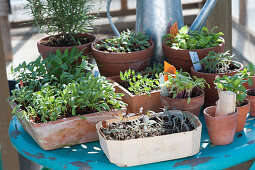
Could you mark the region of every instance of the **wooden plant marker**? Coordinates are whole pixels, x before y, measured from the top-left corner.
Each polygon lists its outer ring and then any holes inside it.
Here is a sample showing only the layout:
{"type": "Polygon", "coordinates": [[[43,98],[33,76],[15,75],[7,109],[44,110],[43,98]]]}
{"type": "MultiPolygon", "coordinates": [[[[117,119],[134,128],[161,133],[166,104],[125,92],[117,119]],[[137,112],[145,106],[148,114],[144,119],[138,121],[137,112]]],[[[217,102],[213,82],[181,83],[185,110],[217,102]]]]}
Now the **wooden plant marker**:
{"type": "Polygon", "coordinates": [[[216,107],[216,111],[215,115],[216,117],[219,116],[223,116],[234,113],[236,111],[235,107],[236,109],[236,94],[234,92],[228,91],[219,91],[219,99],[216,107]]]}
{"type": "Polygon", "coordinates": [[[175,37],[178,33],[178,29],[177,20],[172,26],[170,29],[170,34],[174,36],[175,37]]]}

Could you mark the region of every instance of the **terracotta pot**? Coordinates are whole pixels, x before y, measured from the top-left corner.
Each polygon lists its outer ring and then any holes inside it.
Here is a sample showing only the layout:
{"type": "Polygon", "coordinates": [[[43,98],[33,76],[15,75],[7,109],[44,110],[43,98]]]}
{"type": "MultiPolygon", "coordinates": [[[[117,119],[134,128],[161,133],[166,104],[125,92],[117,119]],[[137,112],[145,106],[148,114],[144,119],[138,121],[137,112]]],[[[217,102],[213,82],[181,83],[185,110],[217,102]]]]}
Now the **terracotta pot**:
{"type": "MultiPolygon", "coordinates": [[[[43,38],[39,40],[38,39],[37,45],[39,53],[41,54],[43,59],[44,59],[49,56],[50,53],[54,53],[55,54],[57,50],[60,50],[62,53],[66,50],[64,49],[68,49],[68,51],[71,51],[75,46],[59,47],[55,47],[42,45],[42,42],[47,42],[50,36],[48,36],[43,38]]],[[[80,50],[83,50],[84,48],[83,55],[88,55],[91,51],[91,45],[95,40],[96,42],[96,37],[94,35],[87,33],[83,33],[85,34],[78,34],[80,38],[86,37],[91,39],[91,42],[89,43],[77,46],[76,47],[80,50]]],[[[59,35],[55,36],[58,37],[59,37],[59,35]]]]}
{"type": "Polygon", "coordinates": [[[206,107],[210,106],[215,105],[216,101],[219,99],[217,89],[215,89],[215,84],[213,83],[215,79],[216,76],[219,75],[221,78],[224,75],[231,76],[235,75],[237,73],[241,70],[243,69],[243,65],[239,62],[236,61],[234,62],[241,66],[240,67],[238,70],[228,73],[219,73],[221,74],[211,73],[205,73],[197,71],[194,70],[193,65],[191,68],[191,75],[200,78],[204,78],[207,83],[208,83],[210,87],[209,89],[207,85],[206,86],[205,90],[204,88],[205,94],[205,100],[204,107],[206,107]]]}
{"type": "MultiPolygon", "coordinates": [[[[253,79],[253,83],[250,87],[248,83],[249,82],[244,83],[243,85],[246,89],[250,89],[255,88],[255,76],[251,76],[252,81],[253,79]]],[[[246,80],[247,80],[247,79],[246,78],[246,80]]]]}
{"type": "MultiPolygon", "coordinates": [[[[25,130],[38,144],[42,149],[47,150],[51,150],[59,148],[66,146],[74,145],[88,142],[97,141],[98,137],[95,124],[102,121],[115,118],[115,116],[120,111],[116,110],[113,111],[97,113],[92,113],[81,116],[87,119],[81,119],[80,116],[70,117],[63,119],[59,119],[55,121],[43,123],[34,123],[33,121],[25,119],[19,119],[22,126],[25,130]]],[[[12,104],[12,108],[14,108],[16,104],[12,104]]],[[[121,111],[126,112],[126,108],[121,111]]]]}
{"type": "MultiPolygon", "coordinates": [[[[250,102],[250,114],[249,115],[253,117],[255,117],[255,96],[249,95],[247,93],[247,98],[250,102]]],[[[249,89],[246,91],[250,91],[253,89],[249,89]]]]}
{"type": "Polygon", "coordinates": [[[236,128],[238,117],[238,113],[237,109],[236,112],[232,114],[224,116],[220,116],[216,117],[215,118],[216,106],[211,106],[204,109],[204,115],[208,133],[211,141],[214,145],[225,145],[229,144],[233,142],[236,128]]]}
{"type": "Polygon", "coordinates": [[[167,97],[160,95],[160,99],[162,107],[167,106],[169,107],[167,108],[171,110],[174,109],[179,110],[188,111],[192,113],[196,116],[199,117],[201,107],[204,103],[204,91],[200,89],[197,89],[200,91],[200,95],[196,97],[192,97],[190,102],[188,105],[187,100],[188,99],[178,99],[167,97]]]}
{"type": "Polygon", "coordinates": [[[143,109],[143,113],[147,113],[148,109],[149,110],[156,112],[162,111],[161,107],[160,96],[160,90],[159,90],[152,92],[151,91],[151,96],[144,94],[134,95],[118,83],[116,82],[121,82],[120,76],[113,76],[108,78],[115,84],[114,89],[115,87],[115,92],[119,93],[123,93],[125,95],[122,97],[122,101],[128,104],[127,109],[127,113],[139,113],[141,106],[143,109]]]}
{"type": "Polygon", "coordinates": [[[95,58],[101,75],[108,77],[113,76],[119,75],[121,70],[123,72],[129,69],[129,68],[136,71],[141,71],[145,69],[148,65],[151,57],[153,54],[154,49],[154,45],[153,41],[151,41],[151,45],[149,48],[139,51],[135,52],[123,53],[111,53],[98,50],[94,47],[95,44],[100,42],[101,40],[92,44],[91,48],[93,57],[95,58]]]}
{"type": "Polygon", "coordinates": [[[171,64],[175,66],[177,70],[183,69],[183,71],[188,72],[190,73],[191,71],[192,62],[190,56],[189,51],[192,51],[197,52],[200,60],[204,58],[208,55],[209,51],[213,51],[217,53],[225,51],[224,50],[224,43],[223,43],[218,46],[204,49],[195,49],[189,50],[179,49],[175,49],[169,46],[165,45],[165,43],[162,44],[163,51],[166,56],[167,61],[171,64]]]}
{"type": "Polygon", "coordinates": [[[246,120],[246,118],[249,111],[250,113],[250,101],[247,99],[245,99],[245,105],[243,106],[237,107],[238,111],[238,122],[236,128],[236,132],[241,132],[244,128],[246,120]]]}

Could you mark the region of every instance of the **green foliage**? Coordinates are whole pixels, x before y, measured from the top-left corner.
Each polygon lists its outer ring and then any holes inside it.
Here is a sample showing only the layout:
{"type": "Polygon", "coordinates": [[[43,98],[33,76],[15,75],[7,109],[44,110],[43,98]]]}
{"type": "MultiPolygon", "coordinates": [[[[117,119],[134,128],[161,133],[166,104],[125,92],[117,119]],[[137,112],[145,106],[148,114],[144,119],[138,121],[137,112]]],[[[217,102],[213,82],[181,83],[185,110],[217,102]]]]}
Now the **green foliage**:
{"type": "Polygon", "coordinates": [[[178,49],[201,49],[213,47],[217,46],[223,42],[223,40],[219,37],[224,34],[222,32],[216,33],[214,33],[214,31],[217,27],[212,28],[210,31],[205,27],[203,27],[201,31],[196,30],[194,31],[190,31],[188,34],[188,30],[187,26],[185,26],[179,30],[179,32],[175,38],[172,34],[167,34],[163,37],[165,41],[165,44],[178,49]]]}
{"type": "Polygon", "coordinates": [[[13,70],[12,70],[15,75],[17,81],[23,81],[24,87],[20,86],[20,88],[12,91],[13,95],[9,99],[9,100],[18,104],[16,108],[13,110],[13,114],[24,118],[31,119],[38,123],[41,122],[53,121],[62,118],[89,113],[107,111],[114,109],[120,109],[126,104],[121,101],[121,96],[124,94],[116,93],[112,83],[104,77],[95,77],[90,73],[85,74],[85,69],[89,70],[94,66],[90,65],[85,59],[87,58],[81,56],[81,53],[75,49],[69,53],[65,51],[62,55],[59,51],[55,54],[44,60],[40,58],[28,64],[23,63],[13,70]],[[76,60],[81,57],[83,58],[81,63],[76,60]],[[23,109],[20,113],[18,108],[23,109]]]}
{"type": "Polygon", "coordinates": [[[248,77],[248,82],[249,86],[252,86],[253,82],[253,79],[251,77],[255,75],[255,64],[254,66],[252,62],[249,62],[247,67],[246,67],[241,71],[240,71],[239,75],[243,77],[243,79],[247,79],[248,77]]]}
{"type": "MultiPolygon", "coordinates": [[[[171,98],[182,99],[186,98],[188,99],[187,102],[189,103],[190,101],[195,88],[200,88],[204,89],[205,87],[206,81],[202,78],[198,78],[195,76],[193,76],[193,79],[187,72],[177,71],[176,74],[177,75],[171,74],[168,75],[168,80],[159,86],[166,86],[168,90],[169,94],[169,95],[171,98]]],[[[199,94],[195,94],[195,96],[201,95],[199,94]]]]}
{"type": "Polygon", "coordinates": [[[143,50],[149,47],[150,47],[150,36],[145,34],[139,33],[141,32],[136,33],[132,32],[129,30],[122,32],[120,36],[118,37],[106,38],[105,40],[101,40],[98,44],[95,44],[95,48],[102,51],[112,52],[119,53],[131,52],[143,50]]]}
{"type": "Polygon", "coordinates": [[[79,42],[73,38],[76,33],[81,33],[90,31],[93,26],[93,21],[99,14],[91,14],[96,11],[95,7],[93,0],[35,0],[27,0],[26,8],[29,9],[32,16],[34,20],[34,23],[38,26],[40,30],[47,33],[52,32],[55,34],[61,34],[65,40],[69,41],[73,41],[77,45],[79,42]]]}
{"type": "Polygon", "coordinates": [[[240,106],[246,97],[247,96],[245,87],[242,85],[247,81],[243,79],[243,77],[238,74],[233,75],[235,76],[230,76],[224,75],[221,77],[217,77],[214,82],[215,86],[216,84],[216,89],[220,89],[221,90],[234,92],[236,95],[236,101],[238,106],[240,106]]]}
{"type": "Polygon", "coordinates": [[[154,91],[159,89],[159,73],[163,72],[163,65],[161,64],[154,64],[153,67],[149,67],[143,72],[137,73],[133,70],[129,69],[130,70],[123,72],[125,73],[120,72],[120,77],[123,82],[122,84],[126,85],[125,86],[128,90],[136,95],[136,94],[140,94],[145,93],[149,95],[150,95],[150,92],[154,91]]]}
{"type": "Polygon", "coordinates": [[[203,70],[203,72],[210,73],[226,73],[230,69],[230,65],[234,63],[232,61],[233,55],[230,55],[229,51],[227,51],[223,53],[215,53],[214,51],[210,51],[208,55],[203,59],[195,63],[201,63],[203,70]]]}

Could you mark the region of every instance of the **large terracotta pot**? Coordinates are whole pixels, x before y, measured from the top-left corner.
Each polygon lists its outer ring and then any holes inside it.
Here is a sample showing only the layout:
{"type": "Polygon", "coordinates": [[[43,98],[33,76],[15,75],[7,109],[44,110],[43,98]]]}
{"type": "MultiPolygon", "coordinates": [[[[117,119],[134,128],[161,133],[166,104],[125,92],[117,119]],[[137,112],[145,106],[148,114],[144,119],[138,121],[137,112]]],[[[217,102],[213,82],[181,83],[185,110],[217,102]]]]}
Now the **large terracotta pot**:
{"type": "Polygon", "coordinates": [[[244,106],[237,107],[238,111],[238,121],[236,127],[236,132],[241,132],[244,128],[246,120],[246,118],[249,111],[250,113],[250,101],[247,99],[244,100],[245,104],[244,106]]]}
{"type": "Polygon", "coordinates": [[[101,40],[92,44],[91,48],[93,57],[95,58],[101,75],[108,77],[113,76],[119,75],[120,71],[124,72],[130,68],[131,69],[137,71],[141,71],[145,69],[148,65],[151,57],[153,54],[154,49],[154,45],[153,41],[151,41],[151,45],[149,48],[139,51],[135,52],[123,53],[112,53],[101,51],[97,49],[94,47],[96,43],[100,43],[101,40]]]}
{"type": "MultiPolygon", "coordinates": [[[[22,126],[25,130],[38,144],[42,149],[47,150],[51,150],[64,147],[65,146],[75,145],[88,142],[97,141],[98,137],[95,124],[102,121],[115,118],[119,110],[115,110],[113,111],[104,112],[98,113],[93,113],[82,115],[85,119],[82,119],[81,116],[70,117],[63,119],[57,119],[59,120],[43,123],[34,123],[33,121],[25,119],[19,119],[22,126]]],[[[10,105],[13,109],[16,105],[16,104],[10,105]]],[[[126,112],[126,109],[123,109],[122,112],[126,112]]]]}
{"type": "Polygon", "coordinates": [[[236,128],[238,117],[238,113],[237,109],[236,112],[232,114],[224,116],[219,116],[215,117],[216,107],[217,106],[211,106],[204,109],[204,115],[208,133],[211,141],[214,145],[225,145],[229,144],[233,142],[236,128]]]}
{"type": "Polygon", "coordinates": [[[221,78],[224,75],[231,76],[235,75],[237,73],[241,70],[243,69],[243,65],[239,62],[235,61],[240,67],[238,70],[228,73],[218,73],[220,74],[212,73],[205,73],[197,71],[194,70],[193,65],[191,68],[191,75],[200,78],[204,78],[207,83],[208,83],[210,87],[209,89],[207,85],[204,90],[205,92],[205,100],[204,107],[212,106],[215,105],[215,104],[218,99],[218,93],[216,89],[215,88],[215,84],[213,83],[215,79],[215,78],[218,74],[221,78]]]}
{"type": "MultiPolygon", "coordinates": [[[[70,51],[76,46],[59,47],[55,47],[43,45],[42,42],[47,42],[49,40],[50,36],[48,36],[43,38],[39,40],[38,39],[37,45],[39,53],[41,54],[43,59],[44,59],[49,56],[50,53],[55,54],[57,50],[59,50],[63,53],[67,48],[69,52],[70,51]]],[[[90,39],[91,41],[90,43],[84,44],[75,47],[78,48],[79,50],[83,50],[83,55],[88,55],[91,51],[91,45],[95,40],[96,42],[96,37],[94,35],[87,33],[83,33],[85,34],[78,34],[80,38],[86,37],[90,39]]],[[[58,37],[59,37],[59,35],[55,36],[58,37]]]]}
{"type": "Polygon", "coordinates": [[[161,106],[160,97],[160,93],[161,91],[159,90],[151,92],[151,94],[150,96],[146,94],[139,94],[135,95],[130,92],[118,83],[119,82],[121,82],[120,76],[113,76],[108,78],[114,83],[115,92],[118,93],[122,93],[125,95],[122,97],[122,101],[128,104],[127,109],[127,113],[139,113],[141,106],[143,109],[143,113],[147,113],[148,109],[149,110],[156,112],[162,111],[161,106]]]}
{"type": "Polygon", "coordinates": [[[197,52],[200,60],[204,58],[208,55],[209,51],[213,51],[217,53],[225,51],[224,50],[224,43],[220,44],[219,46],[203,49],[195,49],[189,50],[179,49],[175,49],[169,46],[165,45],[165,43],[162,44],[163,51],[166,56],[167,61],[171,64],[175,66],[177,70],[183,69],[183,71],[188,72],[190,73],[191,71],[192,62],[190,56],[189,51],[192,51],[197,52]]]}
{"type": "Polygon", "coordinates": [[[188,99],[178,99],[162,96],[164,95],[160,95],[160,99],[162,107],[168,106],[168,109],[172,110],[174,109],[179,110],[188,111],[192,113],[196,116],[199,117],[201,107],[204,103],[204,91],[201,89],[197,89],[200,91],[200,95],[196,97],[192,97],[190,102],[188,105],[187,100],[188,99]]]}
{"type": "Polygon", "coordinates": [[[255,117],[255,96],[249,95],[248,92],[252,90],[255,90],[253,89],[248,89],[247,92],[247,98],[250,102],[250,114],[249,115],[253,117],[255,117]]]}

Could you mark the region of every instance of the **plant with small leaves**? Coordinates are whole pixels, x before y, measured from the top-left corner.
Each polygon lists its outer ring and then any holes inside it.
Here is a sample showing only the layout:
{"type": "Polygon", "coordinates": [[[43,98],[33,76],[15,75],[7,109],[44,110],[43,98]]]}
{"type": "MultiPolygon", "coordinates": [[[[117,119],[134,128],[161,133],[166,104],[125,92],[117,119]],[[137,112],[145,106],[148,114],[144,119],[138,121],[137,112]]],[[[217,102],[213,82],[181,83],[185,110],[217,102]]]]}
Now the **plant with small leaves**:
{"type": "Polygon", "coordinates": [[[241,71],[239,73],[240,77],[241,75],[243,79],[248,79],[248,85],[251,86],[253,85],[253,80],[252,78],[255,74],[255,65],[251,62],[249,62],[247,66],[241,71]]]}
{"type": "Polygon", "coordinates": [[[244,80],[242,76],[238,74],[233,75],[235,76],[230,76],[224,75],[221,77],[217,77],[214,82],[215,86],[216,84],[216,89],[227,91],[230,91],[235,93],[236,95],[236,102],[237,106],[241,106],[243,103],[243,102],[247,95],[246,92],[246,88],[242,85],[248,81],[246,80],[244,80]]]}
{"type": "Polygon", "coordinates": [[[178,49],[203,49],[213,47],[215,47],[223,43],[223,39],[219,37],[223,35],[223,33],[222,32],[216,33],[214,33],[215,29],[217,29],[217,27],[213,27],[209,32],[208,28],[204,27],[203,27],[201,31],[196,30],[188,32],[188,28],[189,27],[185,26],[181,28],[178,33],[175,37],[171,34],[167,34],[163,37],[165,41],[165,44],[171,47],[178,49]]]}
{"type": "Polygon", "coordinates": [[[160,85],[161,86],[166,86],[168,91],[169,95],[170,98],[183,99],[187,99],[187,103],[190,103],[192,95],[197,96],[201,95],[201,91],[195,89],[199,88],[204,89],[206,84],[209,86],[203,78],[198,78],[195,76],[191,77],[188,72],[182,72],[182,70],[178,71],[176,71],[176,74],[173,74],[165,73],[168,74],[168,80],[160,85]]]}
{"type": "Polygon", "coordinates": [[[116,53],[120,53],[133,52],[143,50],[150,47],[150,36],[139,32],[137,33],[132,32],[129,30],[122,32],[120,36],[113,37],[111,38],[107,38],[103,40],[102,40],[95,44],[95,48],[101,51],[104,51],[116,53]]]}

